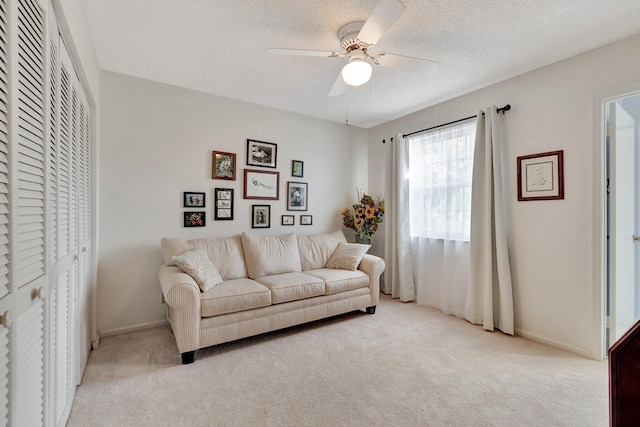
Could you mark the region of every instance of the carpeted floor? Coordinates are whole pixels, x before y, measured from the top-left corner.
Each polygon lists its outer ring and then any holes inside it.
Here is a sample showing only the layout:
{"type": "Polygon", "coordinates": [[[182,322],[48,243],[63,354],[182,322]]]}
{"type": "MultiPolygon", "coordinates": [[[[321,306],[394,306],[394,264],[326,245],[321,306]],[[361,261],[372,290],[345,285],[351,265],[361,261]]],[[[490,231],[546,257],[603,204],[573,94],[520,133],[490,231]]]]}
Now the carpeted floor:
{"type": "Polygon", "coordinates": [[[82,383],[78,388],[67,426],[459,426],[608,426],[608,400],[607,365],[523,339],[485,331],[462,320],[428,309],[383,297],[374,316],[358,312],[319,322],[217,346],[196,352],[196,363],[183,366],[169,327],[159,327],[139,332],[103,339],[99,349],[91,353],[82,383]]]}

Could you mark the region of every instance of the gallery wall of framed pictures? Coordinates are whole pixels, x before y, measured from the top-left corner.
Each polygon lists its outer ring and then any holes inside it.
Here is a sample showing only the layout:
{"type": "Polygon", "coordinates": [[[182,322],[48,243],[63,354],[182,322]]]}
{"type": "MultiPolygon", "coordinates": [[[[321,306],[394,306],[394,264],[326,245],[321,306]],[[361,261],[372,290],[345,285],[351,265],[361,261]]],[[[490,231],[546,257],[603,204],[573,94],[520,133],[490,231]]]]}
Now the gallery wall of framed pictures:
{"type": "MultiPolygon", "coordinates": [[[[249,205],[249,223],[252,228],[271,228],[272,205],[266,201],[280,201],[280,173],[277,169],[278,147],[276,143],[252,139],[246,139],[246,166],[241,172],[237,168],[237,153],[224,151],[212,150],[212,166],[211,179],[227,181],[229,185],[212,188],[213,208],[211,213],[213,221],[235,221],[235,202],[234,195],[238,185],[233,182],[240,176],[243,200],[260,200],[268,203],[249,205]]],[[[184,227],[206,227],[206,192],[183,191],[183,202],[182,223],[184,227]]],[[[308,212],[308,182],[287,181],[283,207],[285,211],[294,211],[308,212]]],[[[282,214],[280,226],[312,225],[312,215],[306,214],[297,216],[292,214],[282,214]]],[[[293,178],[304,178],[304,160],[291,160],[289,175],[293,178]]]]}

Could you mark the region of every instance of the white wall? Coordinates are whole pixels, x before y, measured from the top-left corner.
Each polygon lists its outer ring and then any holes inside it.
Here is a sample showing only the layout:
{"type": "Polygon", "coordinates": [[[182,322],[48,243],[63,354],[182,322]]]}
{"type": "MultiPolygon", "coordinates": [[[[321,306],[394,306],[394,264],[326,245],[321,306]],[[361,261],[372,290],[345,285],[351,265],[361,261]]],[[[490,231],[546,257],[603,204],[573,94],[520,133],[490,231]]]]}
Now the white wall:
{"type": "MultiPolygon", "coordinates": [[[[598,139],[596,118],[599,113],[595,100],[600,94],[640,83],[640,37],[637,36],[537,70],[418,112],[369,130],[369,171],[384,170],[384,145],[380,142],[399,132],[407,133],[475,114],[479,108],[510,103],[513,109],[506,114],[506,133],[509,173],[506,184],[511,197],[508,209],[512,217],[509,233],[511,264],[513,277],[516,333],[596,359],[600,357],[597,328],[599,291],[592,267],[595,252],[594,219],[598,205],[595,196],[596,143],[598,139]],[[516,156],[564,149],[565,173],[565,199],[561,201],[539,201],[517,202],[516,156]]],[[[369,189],[384,193],[384,173],[369,173],[369,189]]]]}
{"type": "Polygon", "coordinates": [[[165,315],[156,273],[162,261],[159,241],[163,236],[178,237],[228,236],[245,231],[257,234],[281,234],[291,232],[308,234],[332,231],[341,227],[339,211],[354,201],[356,188],[367,183],[367,134],[365,130],[273,109],[103,71],[101,81],[100,227],[98,282],[98,329],[104,334],[129,330],[164,321],[165,315]],[[246,166],[246,138],[277,143],[277,169],[280,173],[280,201],[242,200],[243,170],[246,166]],[[300,226],[297,211],[295,227],[280,227],[280,216],[286,212],[286,181],[309,182],[308,214],[313,215],[313,226],[300,226]],[[207,225],[203,228],[182,228],[182,191],[206,192],[207,225]],[[213,221],[213,191],[214,187],[235,188],[234,221],[213,221]],[[237,153],[237,180],[233,181],[212,179],[212,150],[237,153]],[[272,217],[270,229],[250,230],[250,204],[270,204],[272,217]],[[291,178],[291,159],[304,160],[304,178],[291,178]]]}

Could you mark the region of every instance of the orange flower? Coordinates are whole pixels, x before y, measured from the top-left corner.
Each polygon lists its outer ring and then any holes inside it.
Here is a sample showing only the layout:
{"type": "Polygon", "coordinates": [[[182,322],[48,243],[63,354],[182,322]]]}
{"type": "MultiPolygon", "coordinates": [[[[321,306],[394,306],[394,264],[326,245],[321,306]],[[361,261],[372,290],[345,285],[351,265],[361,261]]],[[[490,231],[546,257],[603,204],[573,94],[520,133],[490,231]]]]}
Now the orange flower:
{"type": "Polygon", "coordinates": [[[374,218],[375,216],[375,208],[371,206],[370,206],[366,208],[365,213],[365,217],[368,219],[374,218]]]}
{"type": "Polygon", "coordinates": [[[359,216],[363,216],[365,212],[365,209],[361,207],[356,210],[356,214],[359,216]]]}
{"type": "Polygon", "coordinates": [[[365,221],[361,218],[357,218],[354,223],[356,227],[356,228],[360,228],[364,222],[365,221]]]}

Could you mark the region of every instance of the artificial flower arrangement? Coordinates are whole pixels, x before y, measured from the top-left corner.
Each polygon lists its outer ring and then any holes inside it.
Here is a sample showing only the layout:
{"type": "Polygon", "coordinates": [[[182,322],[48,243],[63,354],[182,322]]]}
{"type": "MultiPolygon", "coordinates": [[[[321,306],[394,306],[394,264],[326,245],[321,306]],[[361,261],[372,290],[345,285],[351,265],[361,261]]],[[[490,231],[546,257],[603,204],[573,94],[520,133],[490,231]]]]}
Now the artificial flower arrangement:
{"type": "Polygon", "coordinates": [[[362,196],[358,190],[358,195],[359,201],[353,204],[351,208],[346,208],[342,210],[341,214],[343,218],[343,222],[344,226],[354,230],[357,239],[365,239],[370,240],[371,236],[378,230],[378,224],[383,221],[384,213],[384,200],[380,199],[375,200],[369,195],[362,193],[362,196]]]}

